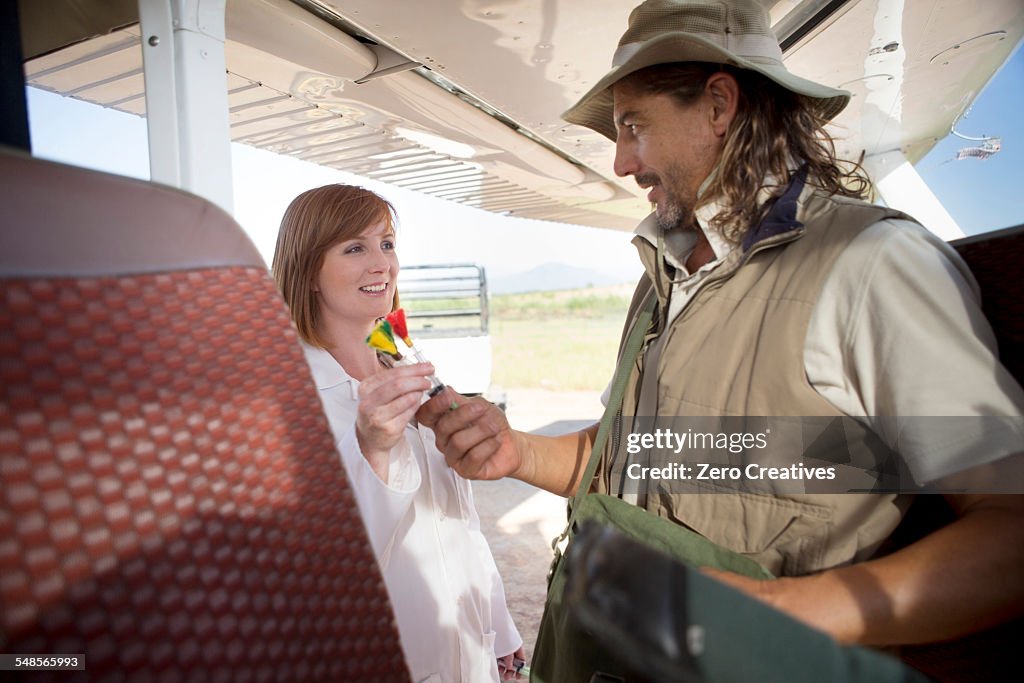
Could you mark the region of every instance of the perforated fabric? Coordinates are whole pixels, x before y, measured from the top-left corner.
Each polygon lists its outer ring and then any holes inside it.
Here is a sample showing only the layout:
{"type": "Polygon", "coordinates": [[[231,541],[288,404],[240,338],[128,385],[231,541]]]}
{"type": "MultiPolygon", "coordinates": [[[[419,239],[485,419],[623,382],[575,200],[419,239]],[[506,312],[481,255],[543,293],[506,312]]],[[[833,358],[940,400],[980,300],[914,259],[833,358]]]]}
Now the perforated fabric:
{"type": "Polygon", "coordinates": [[[408,681],[388,599],[294,331],[269,275],[261,268],[235,267],[134,276],[0,280],[0,653],[86,653],[86,672],[37,673],[35,680],[274,681],[408,681]]]}
{"type": "MultiPolygon", "coordinates": [[[[666,31],[678,30],[677,22],[672,21],[666,17],[662,8],[648,5],[641,5],[636,8],[636,14],[630,26],[644,27],[644,31],[639,31],[633,36],[628,30],[622,39],[622,43],[649,39],[666,31]]],[[[721,4],[707,4],[703,6],[694,5],[689,16],[687,30],[700,33],[719,33],[726,20],[725,13],[727,8],[721,4]]]]}

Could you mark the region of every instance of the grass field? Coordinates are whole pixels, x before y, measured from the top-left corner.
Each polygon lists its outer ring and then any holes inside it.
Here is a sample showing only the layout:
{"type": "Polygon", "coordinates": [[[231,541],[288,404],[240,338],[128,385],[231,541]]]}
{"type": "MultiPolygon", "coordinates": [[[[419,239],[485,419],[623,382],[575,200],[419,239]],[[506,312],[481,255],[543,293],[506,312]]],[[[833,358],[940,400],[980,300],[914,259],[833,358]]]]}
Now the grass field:
{"type": "Polygon", "coordinates": [[[610,380],[626,310],[633,289],[632,285],[492,296],[490,306],[491,314],[490,329],[494,358],[493,383],[508,388],[540,388],[554,390],[603,390],[610,380]]]}

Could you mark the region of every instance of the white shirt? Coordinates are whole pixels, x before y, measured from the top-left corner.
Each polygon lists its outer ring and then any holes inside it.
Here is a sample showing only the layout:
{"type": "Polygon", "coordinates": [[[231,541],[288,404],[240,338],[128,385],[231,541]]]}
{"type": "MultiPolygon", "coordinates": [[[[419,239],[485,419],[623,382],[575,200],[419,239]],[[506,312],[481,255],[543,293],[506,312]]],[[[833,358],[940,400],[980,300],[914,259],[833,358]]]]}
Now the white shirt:
{"type": "MultiPolygon", "coordinates": [[[[966,264],[948,244],[916,223],[902,220],[883,220],[865,229],[842,251],[825,282],[809,322],[803,359],[809,384],[838,410],[865,423],[904,459],[918,483],[922,484],[1020,452],[1024,441],[1024,392],[997,358],[995,338],[980,308],[978,287],[966,264]],[[888,417],[986,416],[999,419],[981,421],[893,420],[888,417]],[[970,433],[964,433],[964,425],[977,425],[970,433]]],[[[695,213],[716,257],[691,275],[684,266],[697,241],[691,230],[666,238],[665,259],[680,272],[670,296],[668,317],[670,322],[686,307],[702,281],[721,264],[734,247],[706,225],[718,208],[711,204],[695,213]]],[[[653,213],[636,228],[637,236],[656,246],[658,226],[653,213]]],[[[611,385],[602,397],[607,404],[611,385]]]]}
{"type": "Polygon", "coordinates": [[[469,482],[450,469],[435,445],[432,431],[411,424],[406,428],[405,437],[391,453],[387,483],[378,478],[361,452],[355,433],[359,382],[351,377],[327,351],[303,344],[304,350],[380,567],[395,612],[403,650],[414,681],[456,683],[498,680],[496,657],[514,653],[523,643],[507,608],[502,582],[480,526],[469,482]]]}

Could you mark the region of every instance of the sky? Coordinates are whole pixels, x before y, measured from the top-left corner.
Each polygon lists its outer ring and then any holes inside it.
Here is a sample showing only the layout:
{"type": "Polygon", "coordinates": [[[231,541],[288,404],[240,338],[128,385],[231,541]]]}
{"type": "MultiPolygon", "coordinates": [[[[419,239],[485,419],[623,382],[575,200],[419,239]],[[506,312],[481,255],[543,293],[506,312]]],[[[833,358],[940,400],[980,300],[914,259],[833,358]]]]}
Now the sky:
{"type": "Polygon", "coordinates": [[[966,116],[956,124],[957,132],[970,137],[996,136],[1001,138],[1002,150],[986,160],[971,158],[960,161],[951,161],[961,148],[979,146],[981,142],[965,140],[951,134],[938,143],[916,166],[919,173],[967,235],[1024,224],[1024,127],[1021,123],[1021,116],[1024,111],[1024,43],[1022,43],[980,94],[966,116]]]}
{"type": "MultiPolygon", "coordinates": [[[[642,272],[628,233],[500,216],[272,153],[232,143],[235,217],[270,264],[281,215],[293,197],[307,189],[335,182],[361,184],[393,201],[399,216],[398,251],[403,264],[471,262],[483,264],[492,278],[519,273],[547,263],[562,263],[603,272],[626,282],[634,280],[642,272]]],[[[959,133],[974,137],[988,135],[1001,137],[1002,151],[990,158],[953,161],[959,149],[981,144],[950,135],[938,143],[917,165],[918,172],[968,235],[1024,223],[1024,202],[1021,198],[1024,173],[1024,128],[1018,121],[1024,106],[1024,50],[1019,46],[1014,55],[991,80],[965,118],[956,125],[959,133]]],[[[27,88],[33,155],[145,179],[149,177],[145,119],[36,89],[27,88]]]]}

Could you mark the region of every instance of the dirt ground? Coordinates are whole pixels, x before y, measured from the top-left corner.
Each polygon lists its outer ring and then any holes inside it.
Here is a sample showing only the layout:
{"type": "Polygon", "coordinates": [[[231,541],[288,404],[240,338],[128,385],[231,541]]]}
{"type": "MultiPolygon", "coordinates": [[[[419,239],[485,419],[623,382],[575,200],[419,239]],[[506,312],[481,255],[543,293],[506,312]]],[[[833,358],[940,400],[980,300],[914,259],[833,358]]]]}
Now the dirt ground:
{"type": "MultiPolygon", "coordinates": [[[[474,496],[483,531],[489,542],[504,583],[508,605],[523,638],[528,659],[532,654],[545,599],[547,574],[552,556],[550,541],[560,533],[565,523],[565,499],[516,480],[507,479],[498,481],[473,483],[474,496]]],[[[577,430],[599,420],[602,410],[598,392],[562,392],[509,389],[507,414],[513,428],[536,433],[553,435],[577,430]]]]}

